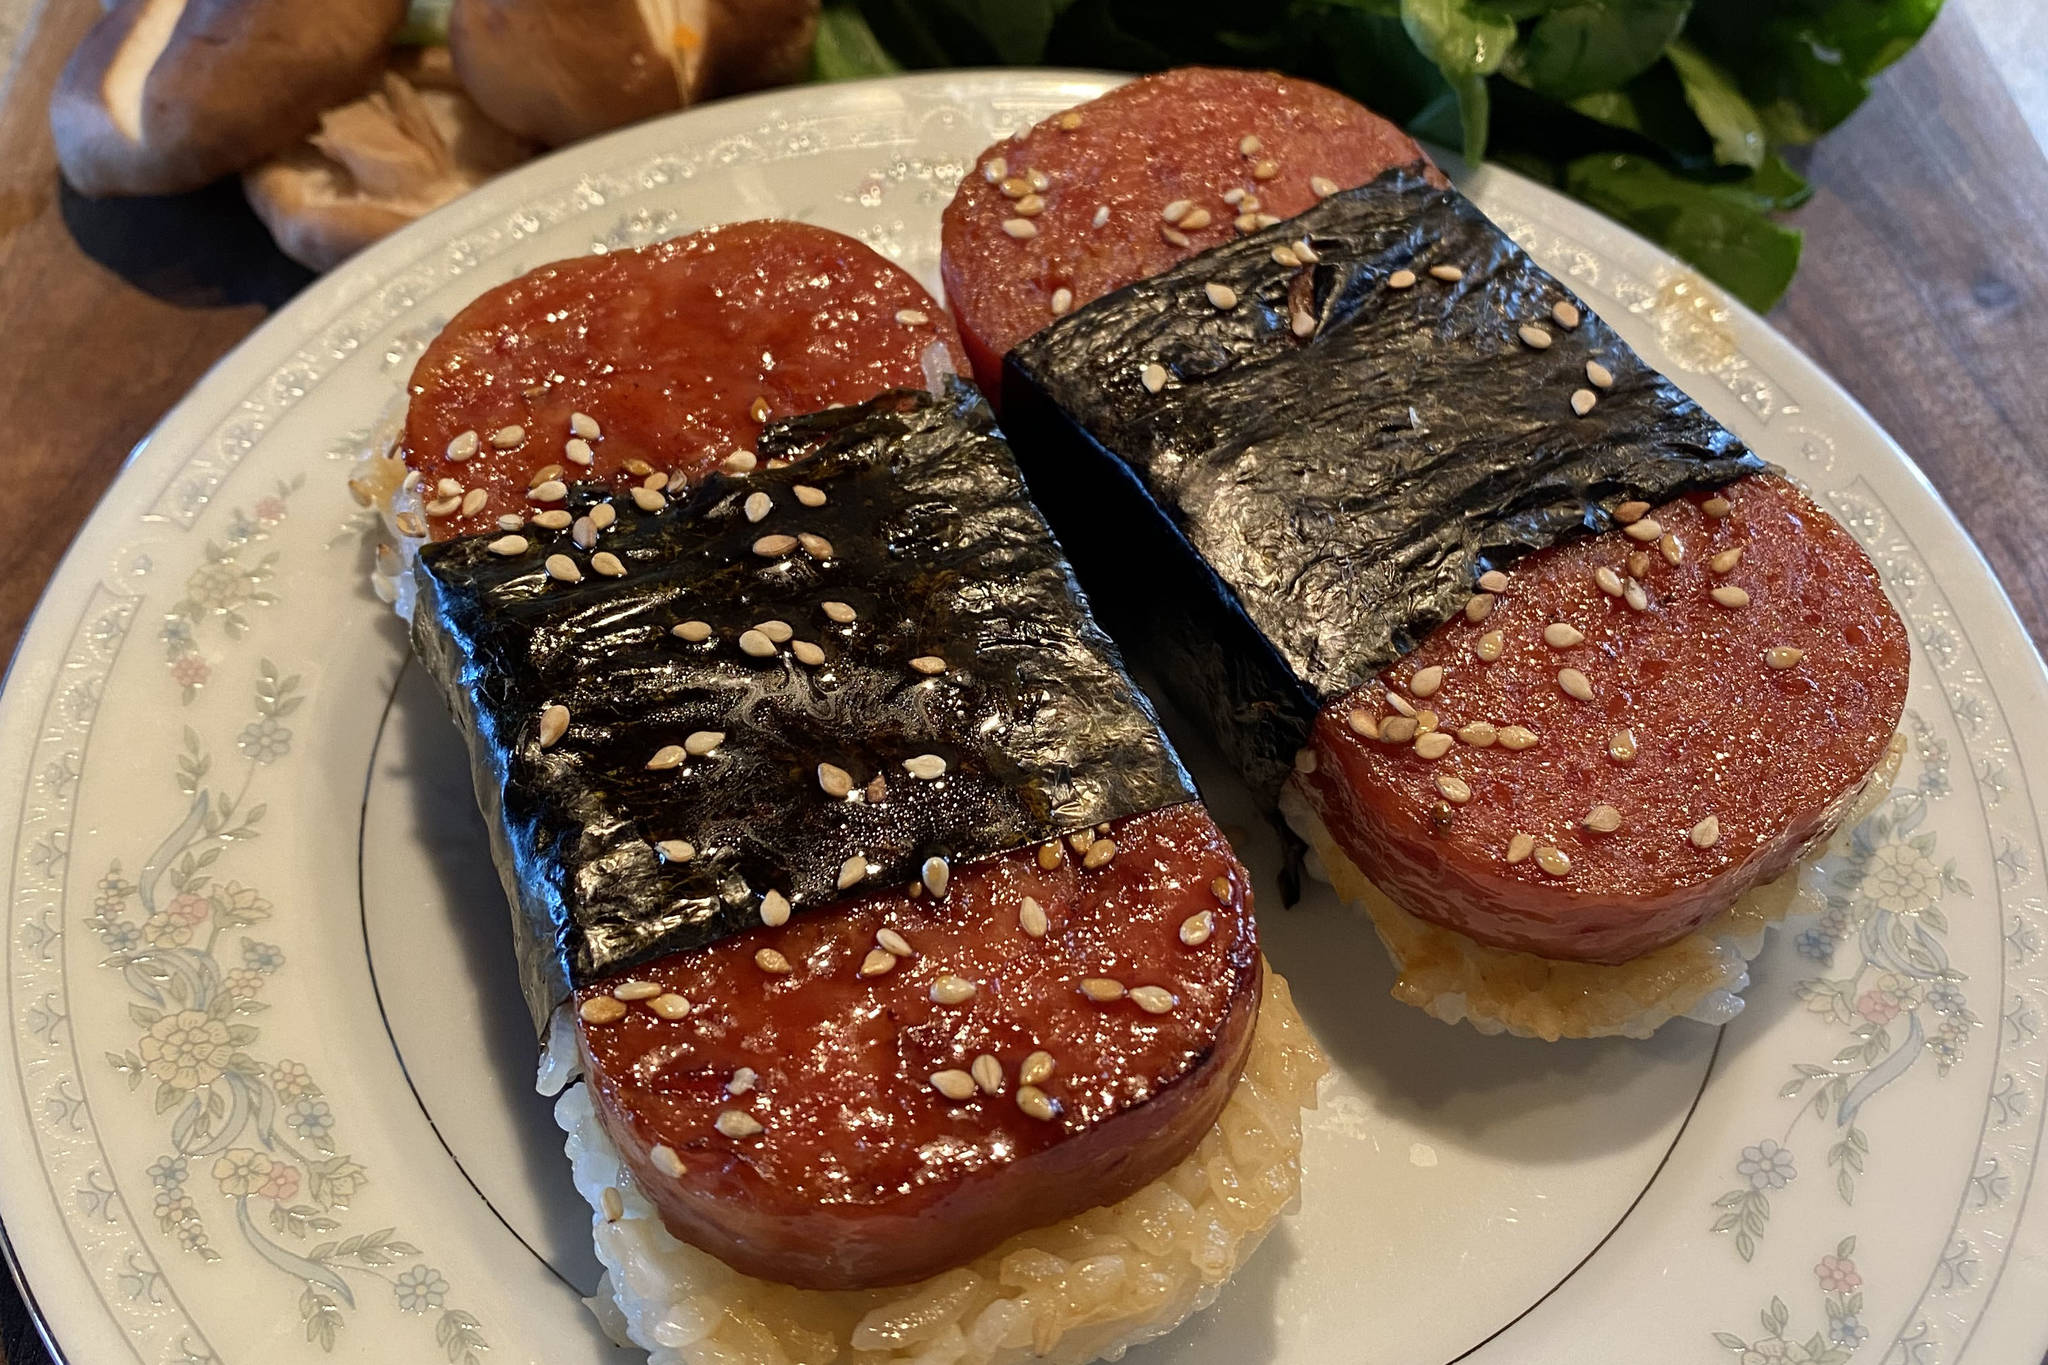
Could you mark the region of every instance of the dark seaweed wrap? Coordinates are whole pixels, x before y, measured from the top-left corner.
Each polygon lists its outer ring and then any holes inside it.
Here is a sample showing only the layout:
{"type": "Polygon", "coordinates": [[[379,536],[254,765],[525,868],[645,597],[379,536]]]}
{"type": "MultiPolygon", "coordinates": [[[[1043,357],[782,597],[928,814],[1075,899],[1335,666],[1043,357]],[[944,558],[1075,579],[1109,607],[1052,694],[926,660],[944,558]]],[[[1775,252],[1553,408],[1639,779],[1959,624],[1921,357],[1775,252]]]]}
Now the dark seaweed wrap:
{"type": "Polygon", "coordinates": [[[1433,184],[1414,166],[1328,198],[1297,218],[1228,243],[1083,307],[1015,347],[1006,360],[1003,419],[1032,484],[1117,638],[1152,662],[1182,708],[1204,720],[1256,789],[1275,794],[1320,705],[1349,693],[1463,608],[1480,573],[1562,540],[1610,527],[1613,506],[1726,484],[1767,466],[1589,312],[1574,331],[1552,321],[1553,304],[1576,300],[1456,190],[1433,184]],[[1614,379],[1583,419],[1570,406],[1594,360],[1614,379]],[[1274,261],[1273,249],[1308,238],[1320,263],[1296,268],[1274,261]],[[1536,350],[1517,336],[1529,322],[1548,330],[1555,344],[1536,350]],[[1212,281],[1235,290],[1236,306],[1220,309],[1204,292],[1212,281]],[[1412,288],[1390,289],[1387,278],[1404,267],[1421,277],[1412,288]],[[1156,395],[1142,381],[1153,362],[1170,376],[1156,395]],[[1434,265],[1458,266],[1463,279],[1445,283],[1426,273],[1434,265]],[[1306,339],[1291,324],[1304,311],[1315,323],[1306,339]]]}
{"type": "MultiPolygon", "coordinates": [[[[573,985],[758,927],[764,894],[780,890],[799,912],[840,898],[841,864],[858,855],[869,871],[855,892],[912,883],[928,856],[964,860],[1192,799],[1195,789],[1087,605],[980,398],[961,386],[944,401],[910,392],[771,426],[758,451],[799,462],[744,477],[716,477],[657,513],[618,498],[618,523],[596,545],[624,562],[623,577],[600,577],[568,533],[526,528],[532,548],[510,558],[493,552],[488,534],[426,546],[420,556],[413,643],[468,736],[477,790],[515,913],[523,984],[538,1026],[573,985]],[[763,659],[741,651],[740,633],[776,620],[825,651],[823,665],[804,666],[785,644],[763,659]],[[700,731],[724,733],[718,748],[672,769],[648,769],[655,752],[700,731]],[[823,535],[832,551],[765,557],[753,549],[761,536],[823,535]],[[816,770],[823,761],[847,770],[862,795],[851,801],[826,796],[816,770]],[[544,750],[538,718],[554,702],[570,710],[567,733],[544,750]],[[543,561],[566,552],[583,568],[580,584],[550,580],[543,561]],[[942,780],[912,778],[902,760],[933,753],[947,762],[942,780]],[[670,629],[693,619],[714,628],[710,640],[689,644],[670,629]],[[750,523],[742,504],[755,491],[771,497],[774,510],[750,523]],[[673,839],[694,845],[694,858],[669,862],[654,846],[673,839]],[[792,491],[800,483],[825,491],[824,507],[802,507],[792,491]],[[853,606],[857,620],[837,625],[821,609],[828,600],[853,606]],[[910,667],[921,656],[944,659],[945,672],[930,677],[910,667]]],[[[578,514],[605,494],[579,487],[568,504],[578,514]]]]}

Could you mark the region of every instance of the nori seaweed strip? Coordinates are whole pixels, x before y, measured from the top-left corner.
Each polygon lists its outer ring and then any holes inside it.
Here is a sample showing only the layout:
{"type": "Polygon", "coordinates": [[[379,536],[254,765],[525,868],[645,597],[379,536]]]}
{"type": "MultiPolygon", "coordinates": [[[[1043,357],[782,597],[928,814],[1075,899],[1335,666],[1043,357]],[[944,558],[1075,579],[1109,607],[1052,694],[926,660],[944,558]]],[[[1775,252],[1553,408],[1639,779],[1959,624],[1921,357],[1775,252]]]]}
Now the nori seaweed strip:
{"type": "Polygon", "coordinates": [[[1480,573],[1565,539],[1610,528],[1613,506],[1723,485],[1769,467],[1633,351],[1455,190],[1427,183],[1417,165],[1331,197],[1294,219],[1233,241],[1091,303],[1016,346],[1005,359],[1004,420],[1033,487],[1118,639],[1150,660],[1187,711],[1206,720],[1253,787],[1273,795],[1322,704],[1350,692],[1463,608],[1480,573]],[[1594,359],[1614,376],[1583,419],[1570,407],[1594,359]],[[1273,260],[1273,249],[1309,238],[1319,263],[1294,268],[1273,260]],[[1561,300],[1579,305],[1584,318],[1574,331],[1553,322],[1550,309],[1561,300]],[[1523,323],[1544,327],[1554,344],[1537,350],[1517,336],[1523,323]],[[1220,309],[1204,291],[1213,281],[1235,290],[1236,305],[1220,309]],[[1387,277],[1406,267],[1421,277],[1412,288],[1390,289],[1387,277]],[[1142,381],[1154,362],[1170,376],[1156,395],[1142,381]],[[1447,283],[1427,274],[1432,265],[1456,265],[1464,277],[1447,283]],[[1301,311],[1315,322],[1306,340],[1291,329],[1301,311]]]}
{"type": "MultiPolygon", "coordinates": [[[[798,462],[742,478],[716,477],[654,514],[619,499],[617,524],[597,544],[625,563],[624,577],[600,577],[568,533],[527,527],[528,551],[500,557],[485,534],[427,546],[421,553],[414,645],[468,734],[475,778],[519,925],[522,978],[538,1025],[569,987],[760,926],[760,900],[772,887],[802,910],[838,900],[841,862],[865,855],[870,871],[855,893],[911,883],[927,856],[972,859],[1195,798],[1193,786],[1087,606],[979,396],[961,386],[944,401],[907,391],[767,429],[758,452],[798,462]],[[825,650],[823,665],[803,666],[784,648],[758,659],[736,647],[741,631],[774,619],[825,650]],[[696,731],[724,732],[722,745],[671,770],[648,770],[650,756],[696,731]],[[847,769],[859,790],[879,775],[887,789],[879,801],[828,798],[816,774],[821,761],[847,769]],[[759,536],[822,534],[832,554],[766,558],[751,549],[759,536]],[[571,725],[553,747],[540,748],[536,721],[551,702],[568,706],[571,725]],[[580,584],[550,580],[543,561],[566,552],[584,569],[580,584]],[[923,753],[947,760],[942,780],[916,780],[901,763],[923,753]],[[653,844],[678,838],[696,847],[691,861],[664,862],[653,844]],[[710,623],[713,638],[694,645],[670,633],[686,619],[710,623]],[[764,520],[749,522],[741,505],[758,491],[775,503],[764,520]],[[836,625],[820,609],[830,599],[854,606],[856,622],[836,625]],[[825,491],[824,507],[803,507],[791,490],[802,483],[825,491]],[[946,660],[945,673],[926,678],[908,663],[927,654],[946,660]]],[[[578,487],[569,502],[578,514],[604,494],[578,487]]]]}

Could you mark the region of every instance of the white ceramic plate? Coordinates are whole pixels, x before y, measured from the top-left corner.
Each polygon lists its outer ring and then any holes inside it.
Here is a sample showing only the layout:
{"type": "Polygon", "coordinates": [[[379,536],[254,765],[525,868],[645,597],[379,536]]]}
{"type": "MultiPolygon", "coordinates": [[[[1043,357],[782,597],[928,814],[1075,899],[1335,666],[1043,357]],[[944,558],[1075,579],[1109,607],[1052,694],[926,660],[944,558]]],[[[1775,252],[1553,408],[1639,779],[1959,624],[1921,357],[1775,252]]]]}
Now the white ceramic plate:
{"type": "MultiPolygon", "coordinates": [[[[430,336],[477,292],[552,258],[650,241],[706,222],[782,214],[850,231],[934,283],[939,210],[976,150],[1002,133],[1099,92],[1104,78],[1062,73],[966,73],[777,92],[630,129],[503,178],[317,283],[219,366],[136,453],[53,581],[0,700],[0,788],[18,834],[7,868],[6,1025],[0,1080],[0,1213],[38,1313],[70,1362],[590,1362],[615,1357],[578,1301],[597,1269],[546,1102],[538,1097],[501,902],[456,734],[365,580],[364,538],[342,481],[430,336]]],[[[1320,896],[1262,921],[1268,948],[1339,1067],[1306,1139],[1303,1207],[1195,1324],[1137,1355],[1158,1362],[1333,1361],[2039,1361],[2047,1337],[2048,1221],[2029,1205],[2048,1086],[2048,928],[2039,786],[2048,770],[2043,670],[1986,567],[1908,460],[1847,398],[1765,325],[1614,224],[1509,174],[1484,170],[1464,183],[1510,233],[1756,448],[1806,481],[1870,548],[1916,640],[1908,759],[1894,799],[1828,867],[1829,920],[1767,949],[1743,1015],[1723,1031],[1680,1021],[1649,1042],[1541,1045],[1443,1026],[1384,998],[1391,972],[1364,922],[1320,896]]],[[[1243,829],[1270,908],[1276,848],[1240,792],[1207,763],[1211,803],[1243,829]]]]}

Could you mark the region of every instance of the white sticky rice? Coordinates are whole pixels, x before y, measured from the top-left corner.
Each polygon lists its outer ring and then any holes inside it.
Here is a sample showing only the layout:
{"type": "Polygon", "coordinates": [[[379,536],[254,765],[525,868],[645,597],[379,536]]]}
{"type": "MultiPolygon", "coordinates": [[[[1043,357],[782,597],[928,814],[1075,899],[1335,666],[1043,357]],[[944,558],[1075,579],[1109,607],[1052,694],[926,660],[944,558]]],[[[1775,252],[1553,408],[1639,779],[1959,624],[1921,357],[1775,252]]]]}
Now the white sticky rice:
{"type": "Polygon", "coordinates": [[[579,1190],[592,1207],[596,1249],[607,1273],[591,1308],[615,1339],[649,1351],[651,1365],[1004,1365],[1031,1360],[1062,1365],[1121,1358],[1127,1347],[1165,1333],[1209,1304],[1298,1196],[1302,1109],[1311,1107],[1327,1064],[1293,1005],[1286,983],[1267,966],[1263,1000],[1244,1073],[1219,1118],[1194,1152],[1164,1176],[1120,1202],[1015,1236],[971,1263],[910,1286],[868,1291],[807,1291],[745,1276],[671,1235],[623,1167],[581,1084],[566,1090],[555,1107],[579,1190]]]}
{"type": "MultiPolygon", "coordinates": [[[[1506,1033],[1548,1041],[1607,1036],[1646,1037],[1672,1018],[1686,1017],[1717,1026],[1741,1012],[1749,962],[1758,956],[1769,926],[1819,914],[1826,908],[1820,892],[1803,884],[1806,869],[1828,844],[1813,846],[1791,871],[1774,882],[1754,888],[1690,935],[1625,964],[1611,965],[1556,960],[1480,944],[1465,935],[1420,919],[1393,904],[1337,845],[1318,815],[1290,783],[1279,802],[1288,823],[1310,847],[1309,871],[1369,916],[1399,973],[1390,994],[1447,1023],[1467,1022],[1484,1034],[1506,1033]]],[[[1834,827],[1839,835],[1870,814],[1886,797],[1905,751],[1905,739],[1895,735],[1885,757],[1860,789],[1844,798],[1847,810],[1834,827]]]]}

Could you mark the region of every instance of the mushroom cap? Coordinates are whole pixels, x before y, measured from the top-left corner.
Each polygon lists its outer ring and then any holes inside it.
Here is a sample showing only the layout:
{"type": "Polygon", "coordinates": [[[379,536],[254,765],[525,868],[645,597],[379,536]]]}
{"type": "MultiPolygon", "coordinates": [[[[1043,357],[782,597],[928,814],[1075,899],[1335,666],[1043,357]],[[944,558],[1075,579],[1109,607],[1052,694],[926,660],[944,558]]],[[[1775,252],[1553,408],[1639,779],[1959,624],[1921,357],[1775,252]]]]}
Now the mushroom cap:
{"type": "Polygon", "coordinates": [[[312,130],[323,110],[345,102],[373,83],[383,67],[387,41],[404,17],[406,0],[120,0],[81,41],[60,77],[51,101],[51,127],[65,177],[86,195],[175,193],[193,189],[280,152],[312,130]]]}
{"type": "Polygon", "coordinates": [[[556,146],[678,108],[705,98],[801,79],[807,71],[818,16],[818,0],[454,0],[449,19],[449,42],[464,84],[493,119],[524,135],[556,146]]]}

